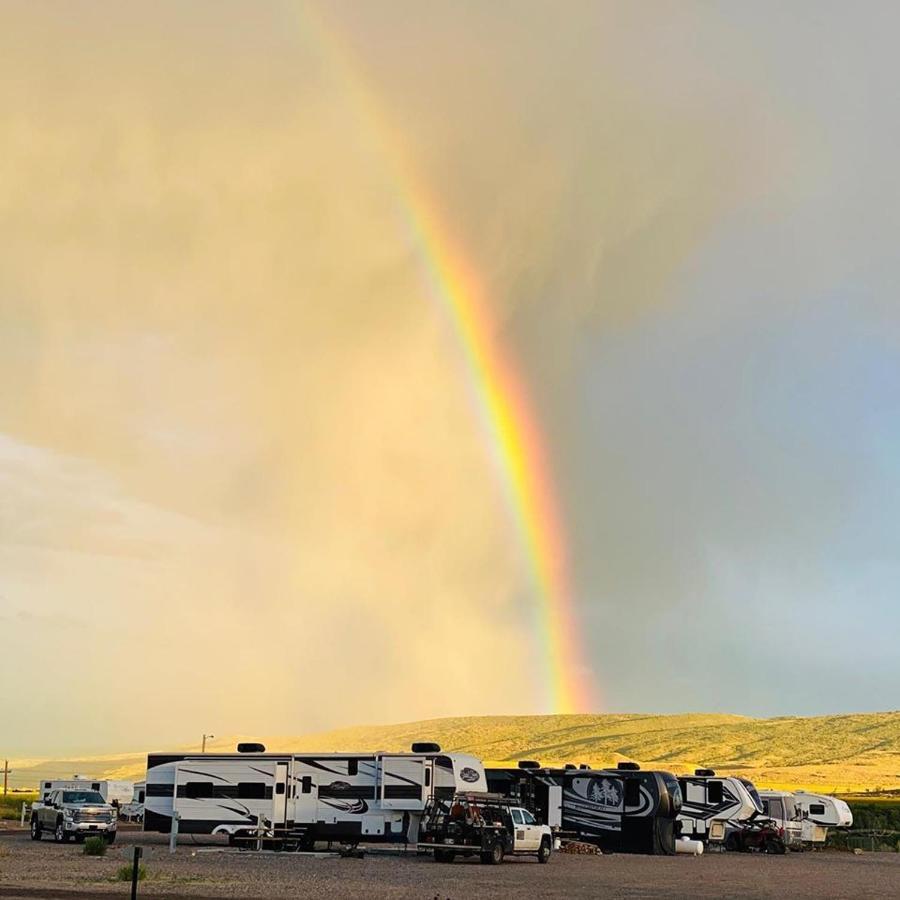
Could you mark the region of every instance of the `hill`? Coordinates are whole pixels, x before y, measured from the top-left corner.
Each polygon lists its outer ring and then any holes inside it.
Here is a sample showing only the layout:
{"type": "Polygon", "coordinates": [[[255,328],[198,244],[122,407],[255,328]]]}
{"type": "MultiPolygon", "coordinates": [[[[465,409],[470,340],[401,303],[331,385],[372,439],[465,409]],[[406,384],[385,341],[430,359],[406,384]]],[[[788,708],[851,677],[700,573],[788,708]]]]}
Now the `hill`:
{"type": "MultiPolygon", "coordinates": [[[[435,740],[447,750],[467,751],[495,764],[535,758],[543,763],[588,763],[605,767],[623,760],[634,760],[645,766],[684,772],[702,765],[748,777],[763,787],[802,787],[840,793],[900,790],[900,712],[809,717],[753,718],[721,714],[647,715],[633,714],[469,717],[447,718],[385,726],[361,726],[308,735],[261,738],[270,750],[322,751],[357,750],[407,750],[414,740],[435,740]]],[[[105,777],[137,779],[143,776],[146,755],[132,753],[76,760],[22,760],[15,767],[20,781],[30,773],[35,783],[44,776],[64,777],[76,772],[105,777]]],[[[210,750],[232,750],[239,736],[214,741],[210,750]]]]}

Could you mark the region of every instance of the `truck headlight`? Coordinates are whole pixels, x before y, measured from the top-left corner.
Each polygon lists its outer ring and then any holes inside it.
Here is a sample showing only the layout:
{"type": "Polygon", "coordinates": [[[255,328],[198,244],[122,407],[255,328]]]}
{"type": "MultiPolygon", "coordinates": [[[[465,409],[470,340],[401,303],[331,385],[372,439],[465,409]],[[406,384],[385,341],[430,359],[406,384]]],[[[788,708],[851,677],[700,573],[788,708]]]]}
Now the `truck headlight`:
{"type": "Polygon", "coordinates": [[[71,821],[74,820],[75,814],[75,810],[65,809],[63,812],[64,819],[71,821]]]}

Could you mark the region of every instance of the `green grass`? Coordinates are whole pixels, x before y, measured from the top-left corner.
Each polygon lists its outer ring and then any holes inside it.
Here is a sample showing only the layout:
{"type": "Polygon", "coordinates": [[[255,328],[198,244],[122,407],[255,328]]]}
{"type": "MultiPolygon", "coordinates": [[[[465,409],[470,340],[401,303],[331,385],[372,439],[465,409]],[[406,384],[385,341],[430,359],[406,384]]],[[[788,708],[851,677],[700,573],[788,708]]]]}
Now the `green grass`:
{"type": "Polygon", "coordinates": [[[30,804],[36,800],[38,796],[36,792],[17,792],[4,795],[0,794],[0,819],[19,820],[21,815],[22,802],[30,804]]]}
{"type": "MultiPolygon", "coordinates": [[[[126,882],[131,882],[133,875],[133,864],[129,863],[120,867],[116,873],[116,880],[126,882]]],[[[138,881],[144,880],[147,876],[147,868],[142,864],[138,864],[138,881]]]]}
{"type": "Polygon", "coordinates": [[[103,837],[95,836],[87,837],[83,846],[83,854],[90,856],[105,856],[107,851],[108,846],[106,841],[103,837]]]}

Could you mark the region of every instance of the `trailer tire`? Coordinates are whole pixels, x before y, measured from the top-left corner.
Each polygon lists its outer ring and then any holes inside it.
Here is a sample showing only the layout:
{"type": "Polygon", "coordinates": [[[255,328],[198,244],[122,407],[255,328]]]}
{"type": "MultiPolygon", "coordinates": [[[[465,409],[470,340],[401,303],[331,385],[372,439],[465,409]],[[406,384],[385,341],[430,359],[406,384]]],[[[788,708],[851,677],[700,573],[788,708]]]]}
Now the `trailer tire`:
{"type": "Polygon", "coordinates": [[[31,824],[31,839],[35,841],[40,841],[42,837],[42,830],[38,815],[32,815],[31,824]]]}
{"type": "Polygon", "coordinates": [[[505,853],[503,845],[499,840],[493,844],[489,850],[481,854],[481,863],[495,865],[502,863],[505,853]]]}
{"type": "Polygon", "coordinates": [[[541,842],[537,857],[539,863],[544,864],[548,863],[551,857],[552,849],[550,838],[544,837],[541,842]]]}

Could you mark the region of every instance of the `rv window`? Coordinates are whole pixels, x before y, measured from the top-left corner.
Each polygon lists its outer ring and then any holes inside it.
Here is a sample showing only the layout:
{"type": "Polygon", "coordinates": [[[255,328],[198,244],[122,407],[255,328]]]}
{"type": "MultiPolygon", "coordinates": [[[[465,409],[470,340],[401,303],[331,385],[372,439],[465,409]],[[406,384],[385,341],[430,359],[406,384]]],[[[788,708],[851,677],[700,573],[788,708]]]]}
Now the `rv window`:
{"type": "Polygon", "coordinates": [[[711,781],[707,783],[708,794],[707,799],[709,804],[717,805],[722,803],[724,799],[723,783],[720,781],[711,781]]]}
{"type": "Polygon", "coordinates": [[[213,786],[212,782],[187,782],[185,786],[185,797],[191,799],[213,798],[213,786]]]}
{"type": "Polygon", "coordinates": [[[99,782],[97,783],[92,783],[91,790],[99,792],[100,790],[100,784],[99,782]]]}
{"type": "Polygon", "coordinates": [[[640,783],[638,779],[633,778],[625,780],[625,797],[624,802],[626,807],[640,806],[640,783]]]}
{"type": "Polygon", "coordinates": [[[781,799],[770,799],[766,801],[768,815],[775,819],[784,819],[784,808],[781,799]]]}
{"type": "Polygon", "coordinates": [[[358,774],[358,759],[350,759],[348,762],[348,775],[353,776],[358,774]]]}
{"type": "Polygon", "coordinates": [[[276,784],[275,791],[277,795],[283,795],[285,792],[285,783],[281,782],[276,784]]]}
{"type": "Polygon", "coordinates": [[[425,787],[430,786],[431,780],[431,770],[426,768],[424,775],[424,783],[425,787]]]}
{"type": "Polygon", "coordinates": [[[311,793],[311,787],[312,781],[311,776],[304,776],[302,779],[302,793],[307,794],[311,793]]]}
{"type": "Polygon", "coordinates": [[[51,786],[51,782],[45,782],[45,789],[49,789],[51,786]]]}
{"type": "Polygon", "coordinates": [[[138,794],[138,802],[140,803],[144,803],[145,801],[145,791],[141,790],[138,794]]]}
{"type": "Polygon", "coordinates": [[[823,804],[814,803],[810,805],[810,815],[825,815],[825,805],[823,804]]]}
{"type": "Polygon", "coordinates": [[[237,787],[237,799],[265,799],[266,795],[265,784],[262,782],[240,782],[237,787]]]}

